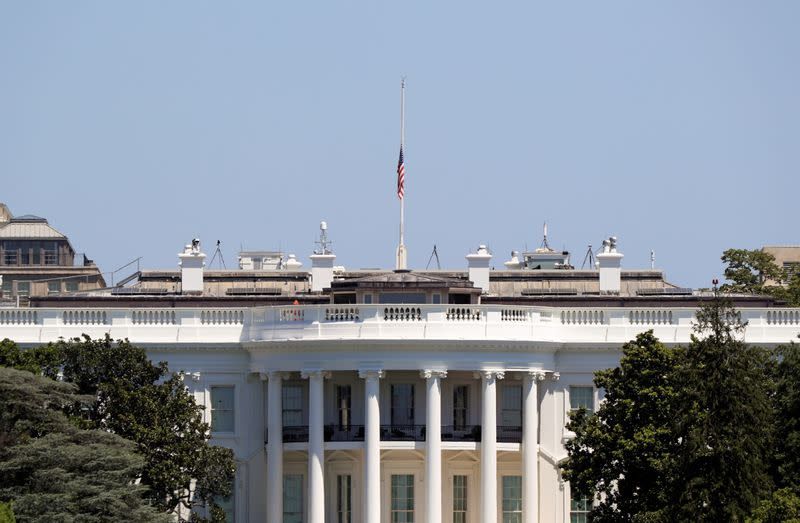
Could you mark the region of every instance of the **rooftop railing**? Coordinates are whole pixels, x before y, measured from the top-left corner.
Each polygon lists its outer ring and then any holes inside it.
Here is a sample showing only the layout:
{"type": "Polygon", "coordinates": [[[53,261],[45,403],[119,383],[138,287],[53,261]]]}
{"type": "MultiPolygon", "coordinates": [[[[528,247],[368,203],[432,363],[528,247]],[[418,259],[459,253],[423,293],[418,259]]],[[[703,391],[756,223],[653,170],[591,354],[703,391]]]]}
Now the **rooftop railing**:
{"type": "MultiPolygon", "coordinates": [[[[631,338],[637,333],[651,328],[666,342],[688,342],[697,309],[684,307],[542,307],[490,305],[358,305],[297,305],[244,308],[205,307],[201,308],[30,308],[0,307],[0,338],[9,337],[21,342],[42,342],[85,334],[96,337],[128,338],[134,342],[189,342],[230,343],[303,339],[494,339],[597,342],[631,338]]],[[[744,308],[739,310],[747,325],[745,340],[752,343],[788,343],[800,333],[800,308],[744,308]]]]}

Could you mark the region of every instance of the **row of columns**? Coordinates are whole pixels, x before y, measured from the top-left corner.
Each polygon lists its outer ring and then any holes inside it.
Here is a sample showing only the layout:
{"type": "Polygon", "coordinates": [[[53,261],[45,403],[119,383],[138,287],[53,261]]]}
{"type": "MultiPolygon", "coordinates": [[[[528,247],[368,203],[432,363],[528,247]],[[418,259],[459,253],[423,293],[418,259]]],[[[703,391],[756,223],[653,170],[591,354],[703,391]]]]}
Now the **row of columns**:
{"type": "MultiPolygon", "coordinates": [[[[318,370],[305,370],[300,375],[309,382],[308,507],[308,523],[324,523],[325,490],[324,483],[324,379],[331,376],[329,372],[318,370]]],[[[359,377],[365,380],[365,412],[363,513],[365,521],[377,522],[381,520],[380,480],[380,429],[379,380],[385,376],[381,369],[359,370],[359,377]]],[[[482,387],[482,412],[480,502],[481,523],[490,523],[497,520],[497,425],[496,421],[497,381],[504,378],[505,371],[486,370],[479,373],[482,387]]],[[[447,370],[424,370],[421,374],[426,380],[426,523],[442,523],[441,404],[441,380],[447,376],[447,370]]],[[[545,378],[545,371],[533,370],[523,373],[523,433],[522,437],[523,519],[525,523],[538,523],[538,383],[545,378]]],[[[271,372],[266,374],[268,381],[267,510],[268,522],[279,522],[283,520],[283,449],[282,426],[282,382],[287,373],[271,372]]]]}

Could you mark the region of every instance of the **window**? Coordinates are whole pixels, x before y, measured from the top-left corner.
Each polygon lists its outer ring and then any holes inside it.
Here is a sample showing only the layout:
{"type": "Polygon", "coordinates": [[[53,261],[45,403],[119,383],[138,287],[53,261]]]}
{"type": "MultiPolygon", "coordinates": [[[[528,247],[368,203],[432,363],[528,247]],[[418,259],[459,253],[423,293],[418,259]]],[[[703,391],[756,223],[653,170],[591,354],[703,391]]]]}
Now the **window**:
{"type": "Polygon", "coordinates": [[[66,292],[77,292],[79,286],[77,281],[66,281],[65,284],[65,288],[66,292]]]}
{"type": "Polygon", "coordinates": [[[391,475],[391,523],[413,523],[414,519],[414,475],[391,475]]]}
{"type": "Polygon", "coordinates": [[[284,385],[282,389],[282,419],[284,427],[296,427],[302,425],[302,418],[303,390],[301,385],[284,385]]]}
{"type": "Polygon", "coordinates": [[[234,386],[211,386],[211,430],[214,432],[234,432],[234,386]]]}
{"type": "Polygon", "coordinates": [[[283,523],[303,523],[303,479],[302,475],[284,475],[283,481],[284,483],[283,505],[284,505],[283,523]]]}
{"type": "Polygon", "coordinates": [[[454,386],[453,397],[453,420],[454,430],[465,430],[468,422],[468,386],[464,385],[454,386]]]}
{"type": "Polygon", "coordinates": [[[520,427],[522,424],[522,390],[521,386],[504,386],[502,390],[502,400],[501,425],[507,427],[520,427]]]}
{"type": "Polygon", "coordinates": [[[453,480],[453,523],[467,523],[467,475],[454,475],[453,480]]]}
{"type": "Polygon", "coordinates": [[[434,304],[441,304],[441,294],[439,293],[433,293],[431,296],[431,303],[434,304]]]}
{"type": "Polygon", "coordinates": [[[569,391],[570,399],[570,410],[572,411],[584,408],[591,414],[594,410],[594,389],[590,386],[571,386],[569,391]]]}
{"type": "Polygon", "coordinates": [[[12,297],[12,281],[8,279],[4,278],[2,284],[2,297],[7,299],[12,297]]]}
{"type": "Polygon", "coordinates": [[[339,430],[349,430],[351,422],[351,385],[337,385],[337,396],[338,418],[339,430]]]}
{"type": "Polygon", "coordinates": [[[800,262],[783,262],[783,268],[786,275],[787,280],[791,280],[795,275],[800,274],[800,262]]]}
{"type": "Polygon", "coordinates": [[[570,514],[570,523],[588,523],[588,516],[591,506],[588,497],[574,495],[571,497],[570,514]]]}
{"type": "Polygon", "coordinates": [[[363,303],[366,304],[372,304],[373,297],[372,294],[364,294],[363,297],[363,303]]]}
{"type": "Polygon", "coordinates": [[[502,523],[522,523],[522,495],[521,476],[502,476],[502,523]]]}
{"type": "Polygon", "coordinates": [[[380,293],[380,303],[385,304],[422,304],[426,303],[426,297],[424,293],[380,293]]]}
{"type": "Polygon", "coordinates": [[[47,281],[48,290],[48,294],[51,295],[60,293],[61,287],[60,281],[49,281],[48,283],[47,281]]]}
{"type": "Polygon", "coordinates": [[[25,297],[30,295],[30,281],[17,281],[17,294],[20,296],[25,297]]]}
{"type": "Polygon", "coordinates": [[[391,421],[392,425],[414,425],[414,384],[393,384],[391,387],[391,421]]]}
{"type": "Polygon", "coordinates": [[[352,523],[351,492],[352,481],[351,480],[351,475],[337,475],[337,523],[352,523]]]}

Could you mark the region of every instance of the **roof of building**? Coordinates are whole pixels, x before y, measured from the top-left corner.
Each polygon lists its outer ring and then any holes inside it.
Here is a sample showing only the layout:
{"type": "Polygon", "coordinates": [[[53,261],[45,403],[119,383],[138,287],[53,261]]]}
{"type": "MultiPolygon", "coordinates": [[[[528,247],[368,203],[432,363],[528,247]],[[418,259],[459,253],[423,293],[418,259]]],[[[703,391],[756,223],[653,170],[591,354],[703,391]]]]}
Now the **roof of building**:
{"type": "Polygon", "coordinates": [[[356,288],[389,288],[393,289],[412,288],[448,288],[459,287],[468,288],[472,287],[471,282],[458,278],[443,276],[437,276],[410,271],[402,270],[400,271],[384,272],[357,277],[346,277],[334,280],[331,286],[332,290],[336,290],[356,288]]]}
{"type": "Polygon", "coordinates": [[[26,215],[18,217],[14,217],[8,222],[4,224],[0,224],[0,238],[29,239],[66,239],[66,236],[48,224],[47,219],[32,215],[26,215]]]}

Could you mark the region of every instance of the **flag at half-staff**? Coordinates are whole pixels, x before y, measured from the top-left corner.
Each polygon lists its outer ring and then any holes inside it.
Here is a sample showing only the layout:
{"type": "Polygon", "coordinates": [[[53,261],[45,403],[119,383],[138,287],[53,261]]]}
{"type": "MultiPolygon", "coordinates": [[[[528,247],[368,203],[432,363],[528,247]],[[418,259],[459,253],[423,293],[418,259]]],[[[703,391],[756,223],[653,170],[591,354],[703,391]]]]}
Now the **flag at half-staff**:
{"type": "Polygon", "coordinates": [[[401,81],[401,95],[400,150],[397,168],[397,196],[400,202],[400,216],[399,239],[396,255],[396,269],[405,271],[406,267],[407,254],[404,242],[404,190],[405,176],[404,153],[404,107],[405,77],[401,81]]]}
{"type": "Polygon", "coordinates": [[[397,195],[399,199],[403,199],[404,195],[404,184],[405,172],[403,152],[403,146],[401,143],[397,171],[397,195]]]}

